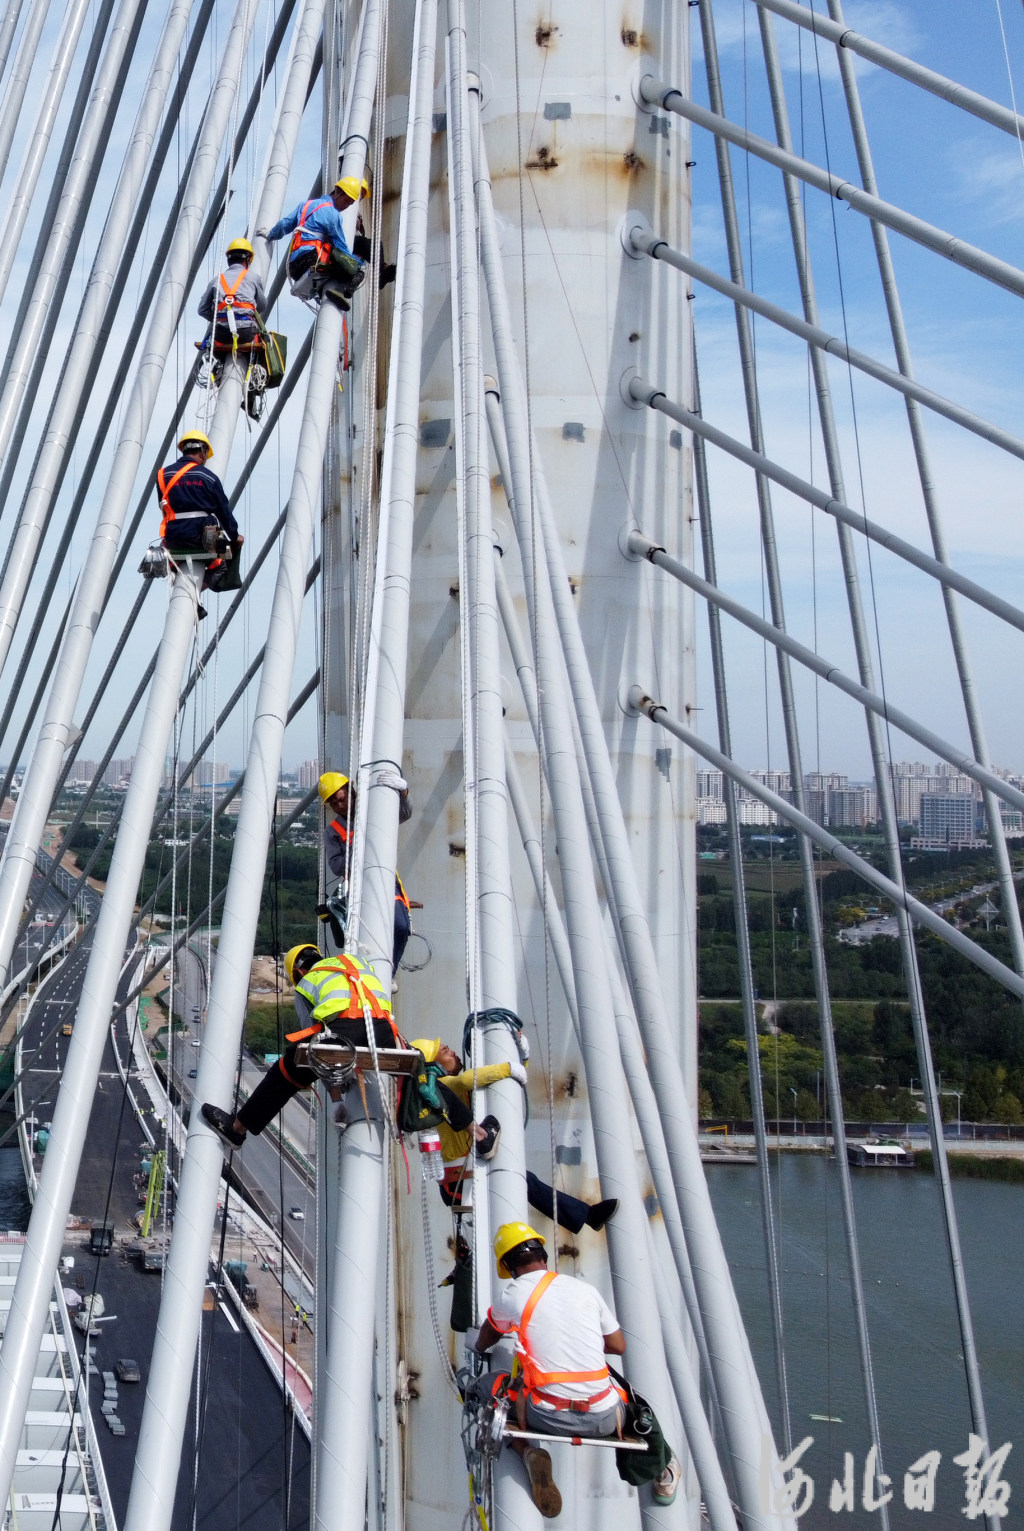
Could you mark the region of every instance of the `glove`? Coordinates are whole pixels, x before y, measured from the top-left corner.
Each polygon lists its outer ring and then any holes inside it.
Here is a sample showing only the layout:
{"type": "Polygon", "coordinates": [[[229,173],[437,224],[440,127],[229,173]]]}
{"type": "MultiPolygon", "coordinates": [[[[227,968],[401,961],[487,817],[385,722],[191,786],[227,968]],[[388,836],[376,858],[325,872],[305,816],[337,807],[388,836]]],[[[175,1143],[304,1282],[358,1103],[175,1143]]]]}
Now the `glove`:
{"type": "Polygon", "coordinates": [[[509,1077],[514,1080],[525,1090],[527,1087],[527,1071],[523,1064],[516,1062],[509,1063],[509,1077]]]}
{"type": "Polygon", "coordinates": [[[381,265],[379,277],[379,290],[383,290],[387,286],[394,282],[396,278],[397,270],[396,264],[391,263],[381,265]]]}
{"type": "Polygon", "coordinates": [[[515,1035],[516,1044],[522,1061],[525,1065],[529,1060],[530,1054],[530,1049],[528,1041],[524,1031],[520,1030],[515,1035]]]}
{"type": "Polygon", "coordinates": [[[260,228],[255,231],[255,237],[267,240],[269,239],[269,230],[265,228],[260,228]]]}

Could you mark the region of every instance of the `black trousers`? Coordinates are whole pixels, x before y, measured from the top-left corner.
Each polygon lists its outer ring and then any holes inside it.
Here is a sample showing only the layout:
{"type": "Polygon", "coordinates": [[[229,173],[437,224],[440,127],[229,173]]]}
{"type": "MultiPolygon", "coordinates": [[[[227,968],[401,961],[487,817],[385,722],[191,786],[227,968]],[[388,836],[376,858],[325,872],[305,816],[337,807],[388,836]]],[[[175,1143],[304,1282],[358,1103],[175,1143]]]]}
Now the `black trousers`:
{"type": "MultiPolygon", "coordinates": [[[[246,1131],[259,1135],[293,1097],[316,1082],[317,1076],[311,1069],[298,1065],[296,1061],[297,1044],[289,1044],[281,1058],[264,1076],[252,1094],[236,1114],[246,1131]]],[[[365,1022],[360,1021],[333,1021],[330,1027],[330,1034],[359,1046],[367,1046],[365,1022]]],[[[374,1022],[374,1038],[377,1048],[392,1048],[395,1044],[390,1025],[385,1019],[374,1022]]]]}

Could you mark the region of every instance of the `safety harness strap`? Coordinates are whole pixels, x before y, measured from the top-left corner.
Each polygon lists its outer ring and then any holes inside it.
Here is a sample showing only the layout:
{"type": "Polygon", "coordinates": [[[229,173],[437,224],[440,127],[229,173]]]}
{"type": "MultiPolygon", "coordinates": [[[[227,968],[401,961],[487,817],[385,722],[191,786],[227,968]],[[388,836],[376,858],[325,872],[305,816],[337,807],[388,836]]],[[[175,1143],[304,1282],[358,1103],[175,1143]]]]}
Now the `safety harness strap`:
{"type": "Polygon", "coordinates": [[[545,1273],[527,1300],[519,1323],[516,1328],[521,1349],[519,1356],[522,1369],[523,1386],[529,1398],[538,1398],[558,1409],[587,1412],[607,1396],[612,1390],[608,1368],[604,1366],[596,1370],[543,1372],[535,1365],[527,1337],[527,1330],[538,1303],[557,1277],[557,1273],[549,1271],[545,1273]],[[607,1381],[609,1385],[599,1393],[585,1400],[572,1400],[546,1394],[543,1389],[556,1384],[594,1382],[607,1381]]]}
{"type": "MultiPolygon", "coordinates": [[[[318,259],[322,261],[327,258],[330,248],[330,241],[322,239],[306,230],[305,225],[306,216],[313,204],[313,199],[309,199],[303,207],[299,215],[299,222],[293,237],[290,254],[294,254],[302,248],[310,246],[316,247],[318,259]]],[[[316,202],[315,211],[331,202],[330,197],[316,202]]]]}
{"type": "Polygon", "coordinates": [[[176,472],[168,483],[165,478],[166,470],[162,467],[158,470],[157,483],[161,498],[160,503],[163,514],[159,534],[163,538],[168,523],[176,519],[175,513],[169,502],[169,494],[177,484],[190,470],[193,464],[188,463],[176,472]]]}

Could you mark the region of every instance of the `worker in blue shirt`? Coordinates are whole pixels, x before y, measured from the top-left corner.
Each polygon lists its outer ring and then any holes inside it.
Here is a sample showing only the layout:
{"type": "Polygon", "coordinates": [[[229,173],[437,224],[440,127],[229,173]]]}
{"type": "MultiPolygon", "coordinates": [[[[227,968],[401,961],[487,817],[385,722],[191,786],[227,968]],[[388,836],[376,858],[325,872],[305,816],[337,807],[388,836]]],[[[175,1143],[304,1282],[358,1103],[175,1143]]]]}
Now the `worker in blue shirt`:
{"type": "Polygon", "coordinates": [[[218,532],[223,533],[231,547],[232,559],[216,559],[208,568],[204,588],[226,590],[239,588],[238,552],[243,541],[219,477],[205,466],[213,450],[205,433],[188,429],[177,443],[182,456],[172,464],[159,470],[156,477],[156,488],[162,516],[160,535],[170,553],[211,552],[216,550],[218,532]]]}
{"type": "Polygon", "coordinates": [[[345,177],[336,182],[329,197],[311,198],[283,217],[269,230],[258,230],[257,235],[273,243],[287,233],[293,233],[288,262],[289,277],[294,285],[307,271],[313,270],[313,293],[327,295],[342,308],[347,309],[352,296],[364,279],[363,262],[350,251],[342,222],[342,213],[369,192],[368,182],[345,177]]]}

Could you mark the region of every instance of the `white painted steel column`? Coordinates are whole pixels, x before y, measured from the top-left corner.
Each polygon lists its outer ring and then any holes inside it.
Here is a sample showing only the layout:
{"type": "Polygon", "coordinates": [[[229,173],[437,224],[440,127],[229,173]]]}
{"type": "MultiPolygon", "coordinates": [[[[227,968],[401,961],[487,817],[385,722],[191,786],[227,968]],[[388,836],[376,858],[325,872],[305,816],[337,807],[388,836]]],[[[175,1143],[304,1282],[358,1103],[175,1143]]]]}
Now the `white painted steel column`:
{"type": "Polygon", "coordinates": [[[33,0],[20,42],[17,55],[0,110],[0,179],[4,175],[22,107],[38,49],[39,42],[50,6],[50,0],[33,0]]]}
{"type": "Polygon", "coordinates": [[[65,1233],[103,1052],[148,843],[153,814],[164,771],[167,746],[175,716],[183,668],[196,622],[199,577],[186,570],[174,581],[160,651],[107,882],[53,1118],[50,1137],[0,1355],[0,1503],[6,1503],[20,1445],[22,1429],[47,1316],[50,1292],[65,1233]]]}
{"type": "MultiPolygon", "coordinates": [[[[325,304],[317,320],[308,385],[252,733],[194,1097],[195,1101],[231,1101],[269,842],[307,571],[317,518],[326,429],[335,383],[342,317],[340,310],[325,304]]],[[[130,1497],[124,1531],[166,1531],[170,1524],[188,1406],[223,1159],[221,1142],[196,1112],[190,1123],[130,1497]]]]}
{"type": "MultiPolygon", "coordinates": [[[[5,292],[19,243],[29,212],[83,27],[92,0],[69,0],[61,34],[55,49],[46,85],[41,98],[35,126],[25,150],[17,185],[5,210],[3,233],[0,237],[0,300],[5,292]]],[[[0,434],[0,455],[3,448],[0,434]]]]}
{"type": "MultiPolygon", "coordinates": [[[[761,1478],[762,1451],[773,1450],[771,1430],[744,1329],[738,1321],[729,1271],[708,1192],[692,1119],[685,1109],[686,1091],[657,979],[657,966],[636,885],[628,886],[631,863],[627,844],[624,857],[614,841],[626,899],[622,930],[641,950],[633,965],[644,974],[635,996],[677,1191],[709,1349],[716,1362],[716,1378],[738,1480],[744,1521],[752,1527],[784,1524],[783,1518],[764,1514],[761,1478]]],[[[514,348],[488,183],[482,174],[478,180],[483,270],[486,277],[511,476],[509,487],[528,589],[531,583],[534,554],[531,508],[542,496],[539,483],[531,483],[531,459],[521,378],[514,348]]],[[[599,920],[589,857],[582,858],[575,875],[569,875],[566,856],[578,856],[577,844],[587,845],[582,802],[578,802],[580,825],[571,829],[556,819],[570,942],[580,899],[594,902],[586,918],[599,920]]],[[[539,673],[546,753],[569,776],[559,753],[564,749],[576,764],[567,692],[562,715],[550,697],[552,682],[539,673]],[[569,737],[557,749],[553,742],[567,731],[569,737]]],[[[541,564],[551,560],[551,578],[530,594],[535,623],[549,622],[546,640],[561,649],[550,592],[561,574],[561,554],[546,543],[541,564]]],[[[624,835],[621,820],[606,797],[599,811],[610,836],[624,835]]],[[[619,1215],[608,1226],[615,1270],[623,1271],[630,1241],[616,1253],[619,1215]]],[[[573,945],[582,1029],[586,1036],[587,1024],[580,989],[580,960],[573,945]]],[[[596,741],[591,777],[597,799],[600,741],[596,741]]],[[[556,689],[561,690],[561,667],[547,657],[556,689]]],[[[562,797],[572,798],[569,778],[561,782],[562,797]]],[[[549,783],[555,800],[556,777],[549,763],[549,783]]],[[[576,803],[570,804],[571,824],[576,822],[576,803]]],[[[595,1141],[600,1145],[595,1098],[595,1141]]],[[[536,513],[542,527],[546,519],[541,505],[536,513]]],[[[616,1194],[607,1188],[601,1167],[603,1194],[616,1194]]],[[[641,1373],[641,1392],[648,1379],[641,1373]]]]}
{"type": "MultiPolygon", "coordinates": [[[[480,282],[472,146],[480,142],[480,86],[468,76],[465,0],[448,0],[447,73],[449,202],[453,212],[453,358],[456,362],[456,472],[463,503],[465,589],[459,595],[470,674],[464,678],[472,718],[474,782],[465,785],[475,796],[475,847],[467,841],[467,859],[475,853],[476,936],[479,944],[478,1007],[517,1010],[514,927],[508,832],[509,808],[504,766],[504,711],[501,694],[500,621],[496,596],[488,446],[484,410],[480,282]]],[[[484,1098],[494,1108],[502,1129],[497,1155],[486,1170],[487,1197],[477,1196],[474,1211],[474,1282],[479,1319],[483,1317],[493,1273],[492,1230],[505,1222],[527,1220],[523,1095],[521,1087],[510,1079],[491,1086],[484,1098]]],[[[519,1062],[515,1040],[502,1024],[483,1030],[483,1062],[519,1062]]],[[[508,1473],[499,1474],[500,1499],[515,1498],[506,1511],[522,1518],[521,1486],[507,1484],[508,1473]]],[[[487,1113],[477,1104],[477,1117],[487,1113]]]]}
{"type": "MultiPolygon", "coordinates": [[[[251,213],[248,228],[252,230],[270,227],[280,218],[312,71],[317,43],[322,28],[326,0],[305,0],[294,31],[286,75],[265,174],[251,213]]],[[[218,461],[228,464],[241,405],[248,357],[225,357],[214,417],[209,428],[209,437],[218,461]]],[[[270,264],[270,247],[266,241],[253,238],[254,255],[251,272],[265,287],[270,264]]]]}
{"type": "Polygon", "coordinates": [[[20,17],[23,0],[10,0],[5,9],[3,19],[0,23],[0,77],[5,69],[10,50],[20,17]]]}
{"type": "Polygon", "coordinates": [[[21,911],[70,732],[95,631],[106,594],[144,443],[177,322],[185,283],[230,120],[236,85],[255,12],[248,0],[239,0],[210,100],[150,324],[145,339],[93,537],[78,584],[44,718],[0,862],[0,972],[5,971],[10,961],[21,911]]]}
{"type": "MultiPolygon", "coordinates": [[[[66,253],[89,182],[97,173],[96,161],[108,114],[118,107],[112,96],[141,0],[122,0],[111,34],[48,243],[44,263],[38,272],[12,364],[0,400],[0,460],[7,453],[66,253]]],[[[0,585],[0,671],[4,666],[40,542],[51,497],[32,492],[36,481],[47,469],[53,440],[52,423],[33,471],[32,484],[13,536],[0,585]]],[[[191,1],[180,2],[169,11],[158,57],[163,67],[151,73],[160,107],[164,102],[172,66],[186,27],[191,1]]],[[[59,399],[73,390],[77,408],[81,401],[83,386],[75,387],[73,369],[82,359],[75,356],[74,341],[68,364],[61,378],[59,399]]],[[[92,280],[75,327],[75,340],[88,325],[96,290],[92,280]]],[[[114,221],[109,218],[94,267],[94,275],[106,242],[113,249],[114,221]]],[[[118,200],[127,175],[122,175],[114,200],[118,200]]],[[[142,110],[154,108],[149,91],[142,110]]],[[[118,239],[123,239],[123,222],[117,228],[118,239]]],[[[153,133],[146,134],[147,153],[153,133]]],[[[137,171],[140,183],[144,164],[137,171]]]]}

